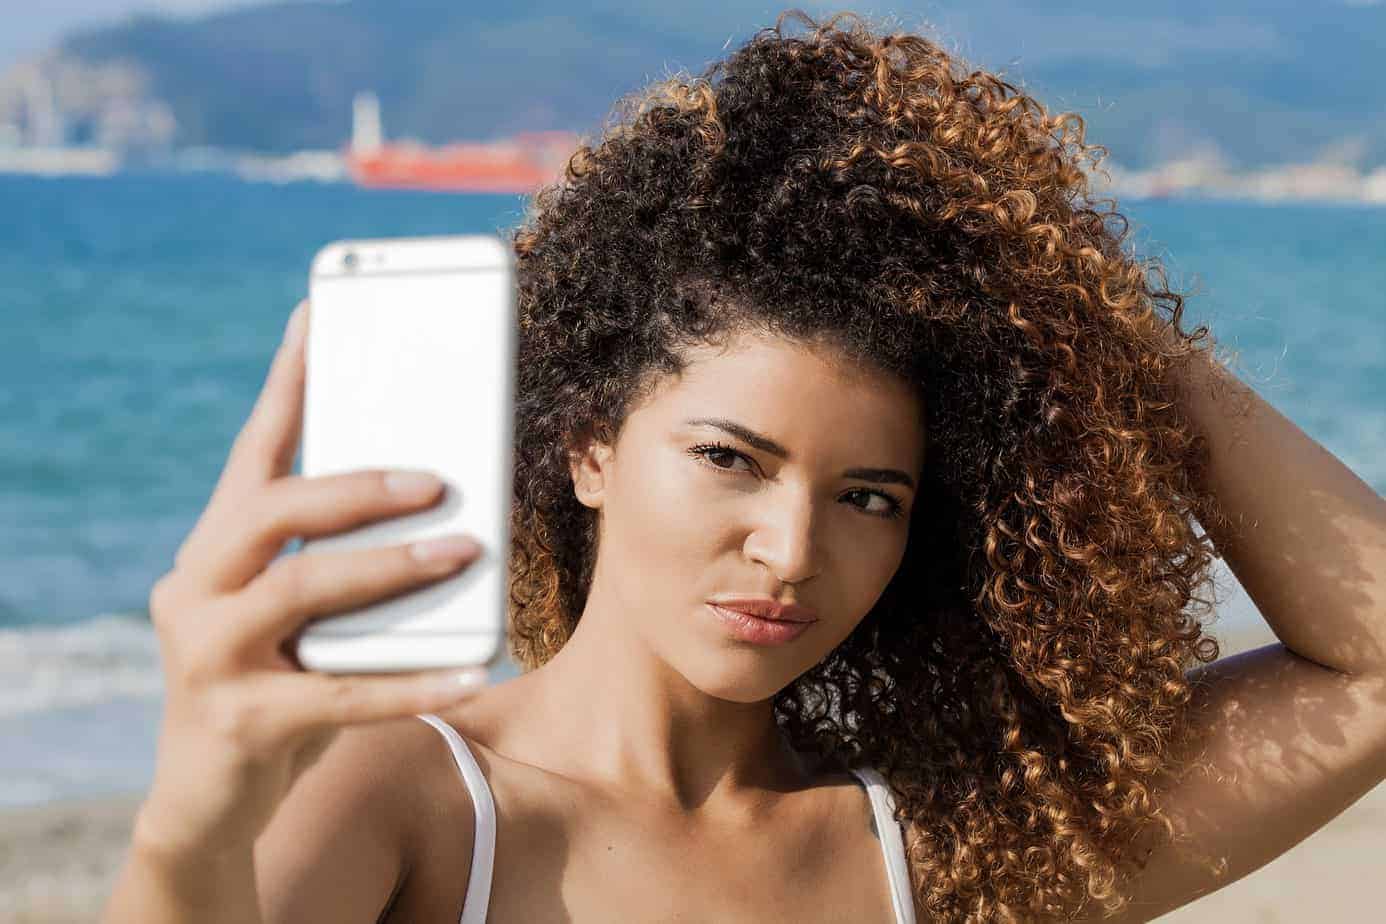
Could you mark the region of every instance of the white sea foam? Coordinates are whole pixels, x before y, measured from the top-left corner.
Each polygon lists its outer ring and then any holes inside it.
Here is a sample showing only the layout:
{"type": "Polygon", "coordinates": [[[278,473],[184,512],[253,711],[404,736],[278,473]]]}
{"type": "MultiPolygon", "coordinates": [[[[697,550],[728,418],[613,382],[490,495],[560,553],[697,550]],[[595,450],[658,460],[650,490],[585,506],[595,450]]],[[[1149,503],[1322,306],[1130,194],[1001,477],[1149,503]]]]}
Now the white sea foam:
{"type": "Polygon", "coordinates": [[[55,627],[8,628],[0,631],[0,720],[37,712],[89,705],[121,698],[158,698],[163,688],[156,638],[151,627],[144,619],[123,614],[105,614],[80,623],[55,627]]]}

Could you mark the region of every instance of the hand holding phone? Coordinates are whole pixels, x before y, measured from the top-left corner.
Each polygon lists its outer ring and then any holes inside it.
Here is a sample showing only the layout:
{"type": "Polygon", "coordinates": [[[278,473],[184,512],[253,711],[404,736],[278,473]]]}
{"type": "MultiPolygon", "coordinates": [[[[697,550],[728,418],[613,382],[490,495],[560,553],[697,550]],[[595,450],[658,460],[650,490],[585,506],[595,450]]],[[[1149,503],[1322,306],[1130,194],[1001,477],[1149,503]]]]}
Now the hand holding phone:
{"type": "Polygon", "coordinates": [[[389,518],[407,517],[436,506],[442,487],[378,468],[311,478],[295,477],[288,472],[299,440],[303,403],[302,337],[307,306],[301,306],[275,359],[255,408],[236,440],[206,508],[177,553],[173,569],[158,580],[150,596],[150,614],[160,642],[165,698],[154,782],[140,810],[135,827],[135,846],[180,868],[196,870],[241,847],[248,851],[300,774],[325,749],[342,726],[435,711],[452,706],[484,686],[483,668],[381,677],[334,677],[302,671],[284,653],[285,644],[305,621],[436,584],[470,567],[477,555],[449,543],[422,557],[407,545],[350,549],[315,555],[277,555],[288,538],[328,536],[389,518]]]}

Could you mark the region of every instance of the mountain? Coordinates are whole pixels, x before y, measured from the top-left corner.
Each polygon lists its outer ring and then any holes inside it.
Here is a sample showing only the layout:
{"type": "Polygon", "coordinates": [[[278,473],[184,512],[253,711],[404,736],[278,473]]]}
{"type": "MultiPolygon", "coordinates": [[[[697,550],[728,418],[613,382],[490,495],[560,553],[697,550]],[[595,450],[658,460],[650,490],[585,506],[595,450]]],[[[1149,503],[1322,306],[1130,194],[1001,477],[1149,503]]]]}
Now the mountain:
{"type": "MultiPolygon", "coordinates": [[[[352,0],[330,3],[300,1],[243,8],[195,19],[145,16],[67,36],[59,51],[93,66],[126,61],[143,73],[145,93],[167,105],[177,123],[177,143],[268,151],[338,147],[348,136],[352,95],[373,88],[381,99],[387,135],[439,142],[549,128],[593,132],[618,96],[679,68],[696,72],[773,20],[780,8],[732,0],[707,0],[691,6],[656,0],[591,0],[580,7],[555,0],[513,0],[503,5],[460,0],[352,0]]],[[[1041,5],[1009,0],[969,0],[910,5],[858,4],[853,9],[935,37],[975,66],[1000,70],[1055,111],[1076,111],[1085,117],[1088,142],[1103,143],[1122,166],[1142,167],[1196,150],[1213,151],[1235,167],[1329,158],[1372,165],[1386,162],[1386,60],[1386,4],[1379,0],[1156,0],[1123,6],[1052,0],[1041,5]]],[[[809,2],[799,7],[819,16],[839,7],[809,2]]]]}

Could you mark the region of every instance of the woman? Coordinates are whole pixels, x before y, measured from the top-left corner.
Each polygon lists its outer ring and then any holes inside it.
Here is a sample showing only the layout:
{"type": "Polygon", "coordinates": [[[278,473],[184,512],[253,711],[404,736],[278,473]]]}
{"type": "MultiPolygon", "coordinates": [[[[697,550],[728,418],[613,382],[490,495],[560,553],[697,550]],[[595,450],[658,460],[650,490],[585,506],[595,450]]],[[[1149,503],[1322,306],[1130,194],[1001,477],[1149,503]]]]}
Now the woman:
{"type": "Polygon", "coordinates": [[[1179,325],[1183,302],[1123,249],[1124,222],[1088,201],[1082,132],[987,72],[969,72],[923,37],[876,34],[850,16],[790,37],[779,20],[700,79],[672,78],[644,92],[598,145],[581,148],[516,233],[521,307],[510,641],[524,675],[483,689],[473,675],[340,679],[298,672],[280,647],[301,623],[457,573],[476,553],[453,543],[418,559],[402,548],[274,558],[287,538],[328,534],[437,503],[438,484],[371,471],[308,480],[289,475],[301,421],[303,309],[296,317],[205,512],[150,599],[169,681],[157,769],[106,921],[1146,921],[1246,875],[1325,824],[1386,775],[1386,502],[1224,368],[1179,325]],[[1221,661],[1196,617],[1214,555],[1223,555],[1283,643],[1221,661]]]}

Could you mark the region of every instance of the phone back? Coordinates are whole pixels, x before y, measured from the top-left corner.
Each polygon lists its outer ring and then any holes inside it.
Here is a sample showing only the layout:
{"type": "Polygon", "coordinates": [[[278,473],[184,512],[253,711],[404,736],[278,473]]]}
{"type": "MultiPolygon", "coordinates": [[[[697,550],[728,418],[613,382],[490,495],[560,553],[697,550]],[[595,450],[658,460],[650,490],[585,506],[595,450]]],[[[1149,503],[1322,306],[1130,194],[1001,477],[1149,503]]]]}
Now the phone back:
{"type": "Polygon", "coordinates": [[[299,636],[296,653],[303,667],[334,672],[376,672],[491,663],[502,650],[507,592],[515,341],[514,271],[511,249],[497,236],[462,236],[337,242],[324,247],[314,259],[310,277],[310,319],[301,464],[305,477],[371,468],[427,470],[445,479],[449,494],[438,506],[420,513],[374,523],[350,532],[306,541],[301,554],[396,544],[463,531],[481,540],[483,555],[458,575],[388,600],[313,622],[299,636]]]}

